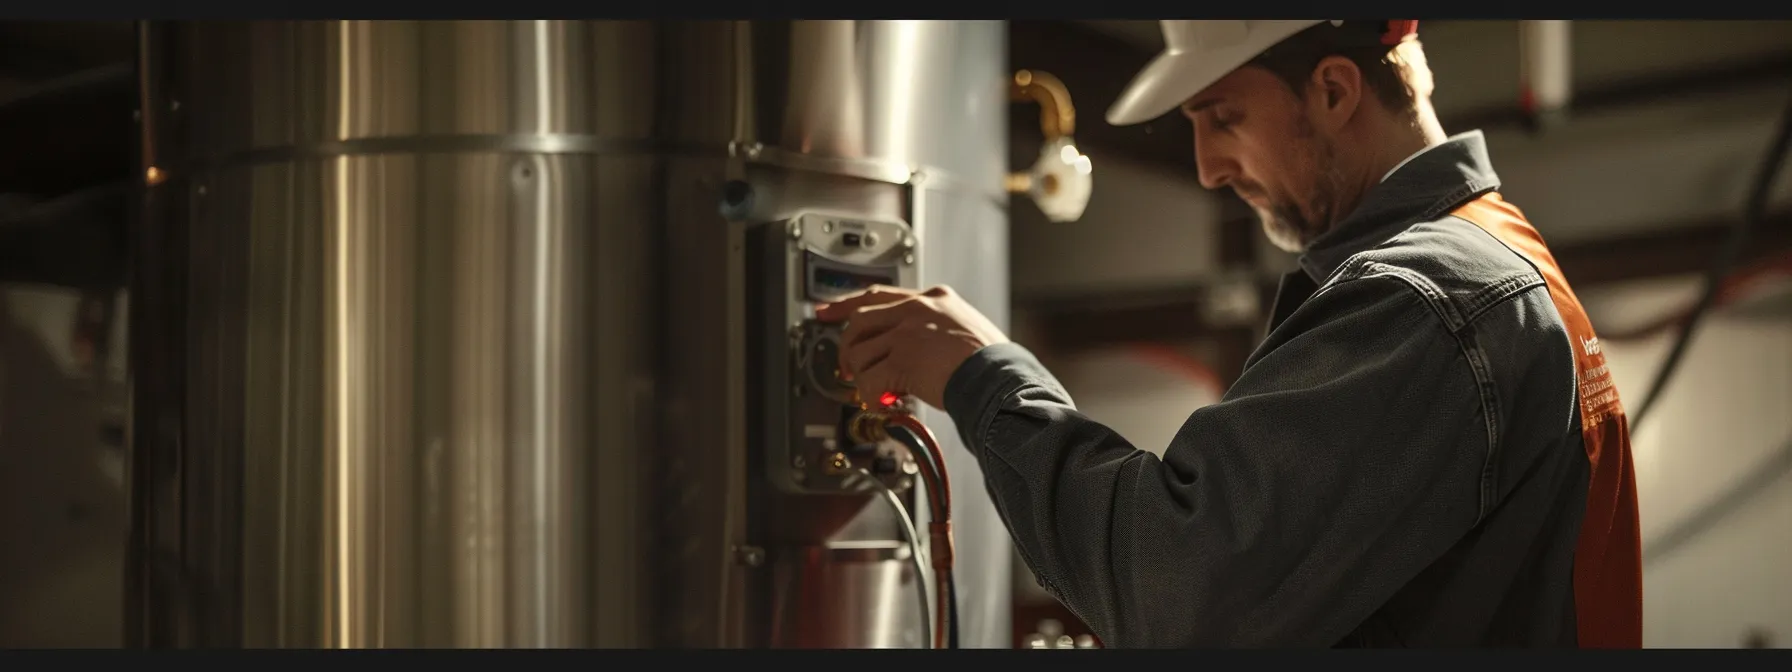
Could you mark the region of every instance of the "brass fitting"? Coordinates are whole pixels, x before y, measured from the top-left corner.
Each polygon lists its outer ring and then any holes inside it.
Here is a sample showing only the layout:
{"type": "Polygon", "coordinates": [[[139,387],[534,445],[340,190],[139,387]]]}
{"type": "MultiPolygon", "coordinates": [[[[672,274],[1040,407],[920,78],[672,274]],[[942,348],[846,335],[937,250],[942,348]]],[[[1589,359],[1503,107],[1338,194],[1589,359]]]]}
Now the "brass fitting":
{"type": "Polygon", "coordinates": [[[840,475],[850,470],[851,463],[844,453],[836,452],[829,457],[829,461],[827,465],[827,472],[831,475],[840,475]]]}
{"type": "Polygon", "coordinates": [[[861,407],[861,411],[850,420],[847,429],[848,437],[857,444],[873,444],[880,443],[889,437],[886,425],[889,416],[874,410],[861,407]]]}
{"type": "Polygon", "coordinates": [[[1046,72],[1031,70],[1020,70],[1014,74],[1010,88],[1010,98],[1016,102],[1027,101],[1035,102],[1041,109],[1040,127],[1046,141],[1050,142],[1062,137],[1074,135],[1076,119],[1076,113],[1067,88],[1058,78],[1046,72]]]}

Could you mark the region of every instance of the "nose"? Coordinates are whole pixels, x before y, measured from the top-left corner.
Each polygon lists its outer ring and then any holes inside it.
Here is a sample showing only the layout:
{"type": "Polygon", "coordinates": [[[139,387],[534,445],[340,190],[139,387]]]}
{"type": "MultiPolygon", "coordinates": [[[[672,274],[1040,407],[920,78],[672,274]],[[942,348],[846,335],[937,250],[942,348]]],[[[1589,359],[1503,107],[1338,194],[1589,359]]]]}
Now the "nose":
{"type": "Polygon", "coordinates": [[[1237,166],[1213,141],[1203,141],[1204,134],[1197,131],[1194,135],[1194,149],[1199,179],[1204,187],[1211,190],[1227,186],[1236,174],[1237,166]]]}

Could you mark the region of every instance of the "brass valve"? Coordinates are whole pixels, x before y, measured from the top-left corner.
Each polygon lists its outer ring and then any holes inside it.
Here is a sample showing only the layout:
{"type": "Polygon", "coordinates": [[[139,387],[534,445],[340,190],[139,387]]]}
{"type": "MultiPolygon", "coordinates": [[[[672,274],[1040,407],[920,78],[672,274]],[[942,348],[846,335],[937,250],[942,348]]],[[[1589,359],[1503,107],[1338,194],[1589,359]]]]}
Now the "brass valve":
{"type": "Polygon", "coordinates": [[[1075,221],[1082,216],[1091,195],[1091,160],[1077,148],[1073,137],[1076,121],[1076,112],[1067,88],[1059,79],[1049,73],[1032,70],[1019,70],[1010,80],[1010,99],[1015,102],[1031,102],[1040,106],[1040,129],[1044,139],[1039,159],[1029,170],[1009,173],[1004,186],[1011,194],[1027,194],[1050,220],[1062,222],[1075,221]]]}

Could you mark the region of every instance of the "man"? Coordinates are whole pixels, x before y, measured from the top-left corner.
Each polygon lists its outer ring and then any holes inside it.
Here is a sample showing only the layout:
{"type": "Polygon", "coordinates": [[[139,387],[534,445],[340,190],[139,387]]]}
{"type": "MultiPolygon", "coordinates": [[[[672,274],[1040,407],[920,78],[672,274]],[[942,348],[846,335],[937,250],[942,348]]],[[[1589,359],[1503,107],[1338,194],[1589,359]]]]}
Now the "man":
{"type": "Polygon", "coordinates": [[[1532,646],[1639,647],[1641,638],[1640,543],[1625,418],[1587,319],[1536,231],[1497,194],[1498,182],[1478,131],[1447,138],[1430,104],[1431,78],[1411,21],[1164,21],[1167,50],[1146,68],[1108,114],[1111,124],[1144,122],[1180,106],[1194,125],[1196,161],[1205,187],[1230,187],[1257,210],[1272,241],[1300,255],[1300,269],[1285,278],[1271,316],[1271,331],[1223,402],[1194,411],[1160,460],[1078,412],[1066,392],[1036,360],[946,287],[920,292],[880,288],[821,309],[821,320],[846,320],[842,365],[863,393],[902,392],[949,413],[986,474],[987,488],[1035,576],[1110,644],[1117,647],[1532,646]]]}

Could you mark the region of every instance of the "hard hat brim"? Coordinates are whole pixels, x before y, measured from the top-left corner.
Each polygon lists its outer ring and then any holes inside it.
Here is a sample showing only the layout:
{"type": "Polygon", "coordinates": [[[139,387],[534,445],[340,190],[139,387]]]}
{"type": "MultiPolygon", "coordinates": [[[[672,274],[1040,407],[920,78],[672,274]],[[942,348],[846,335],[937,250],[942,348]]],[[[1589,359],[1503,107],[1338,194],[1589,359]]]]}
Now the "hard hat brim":
{"type": "Polygon", "coordinates": [[[1320,21],[1282,21],[1266,41],[1258,40],[1214,50],[1186,51],[1167,49],[1154,58],[1132,81],[1106,114],[1107,123],[1116,126],[1125,126],[1151,121],[1171,111],[1263,52],[1269,47],[1320,21]]]}

